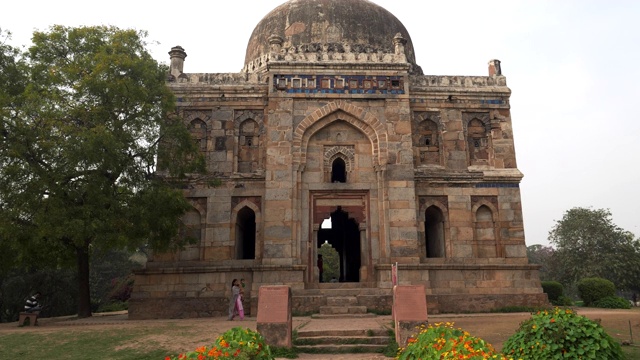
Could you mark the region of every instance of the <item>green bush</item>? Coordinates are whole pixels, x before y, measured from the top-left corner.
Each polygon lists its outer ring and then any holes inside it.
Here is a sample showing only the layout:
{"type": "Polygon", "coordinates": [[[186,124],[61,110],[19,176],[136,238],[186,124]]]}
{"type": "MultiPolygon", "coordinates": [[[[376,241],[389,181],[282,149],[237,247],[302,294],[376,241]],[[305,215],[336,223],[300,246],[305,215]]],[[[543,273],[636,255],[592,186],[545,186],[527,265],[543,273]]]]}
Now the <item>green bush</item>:
{"type": "Polygon", "coordinates": [[[543,292],[547,294],[550,302],[555,305],[555,304],[563,294],[564,289],[562,284],[556,281],[541,281],[543,292]]]}
{"type": "Polygon", "coordinates": [[[629,301],[623,298],[615,296],[611,296],[609,297],[605,297],[594,302],[592,306],[600,308],[619,309],[630,309],[631,307],[629,301]]]}
{"type": "Polygon", "coordinates": [[[580,298],[584,301],[584,306],[591,306],[600,299],[611,296],[615,296],[615,285],[611,281],[601,278],[593,277],[595,278],[585,278],[579,281],[577,285],[580,298]]]}
{"type": "Polygon", "coordinates": [[[263,360],[273,360],[274,358],[270,348],[266,343],[264,337],[259,333],[248,328],[236,327],[229,330],[217,338],[215,342],[209,346],[202,346],[195,349],[195,351],[188,352],[174,356],[167,356],[166,360],[195,360],[214,359],[223,360],[240,359],[263,360]]]}
{"type": "Polygon", "coordinates": [[[415,335],[408,339],[407,346],[401,349],[398,353],[396,359],[402,360],[419,359],[436,359],[440,360],[467,359],[486,359],[488,358],[505,360],[503,356],[495,351],[492,345],[481,339],[472,336],[467,332],[461,329],[453,327],[453,323],[437,323],[426,326],[421,326],[419,334],[415,335]]]}
{"type": "Polygon", "coordinates": [[[569,297],[563,295],[558,298],[558,300],[552,305],[559,306],[573,306],[574,304],[573,300],[569,297]]]}
{"type": "Polygon", "coordinates": [[[105,312],[115,312],[119,311],[128,310],[128,302],[115,301],[110,303],[100,305],[96,311],[100,313],[105,312]]]}
{"type": "Polygon", "coordinates": [[[504,343],[502,351],[505,355],[524,360],[533,359],[559,359],[563,358],[578,359],[604,359],[613,360],[624,359],[620,345],[606,333],[604,329],[597,323],[568,309],[556,308],[552,311],[543,311],[533,315],[530,319],[523,322],[517,332],[504,343]]]}

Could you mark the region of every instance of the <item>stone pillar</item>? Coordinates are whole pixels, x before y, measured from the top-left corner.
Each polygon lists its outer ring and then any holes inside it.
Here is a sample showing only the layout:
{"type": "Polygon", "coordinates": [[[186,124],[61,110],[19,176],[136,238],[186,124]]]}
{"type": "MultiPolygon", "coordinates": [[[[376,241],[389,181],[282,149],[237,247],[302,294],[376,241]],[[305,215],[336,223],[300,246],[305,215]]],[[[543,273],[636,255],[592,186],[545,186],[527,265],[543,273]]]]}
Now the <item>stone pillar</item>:
{"type": "Polygon", "coordinates": [[[405,45],[407,42],[407,40],[403,38],[401,34],[397,33],[394,37],[393,41],[395,49],[395,53],[397,61],[400,62],[407,62],[407,60],[405,52],[405,45]]]}
{"type": "Polygon", "coordinates": [[[496,76],[494,75],[500,76],[502,75],[501,71],[500,60],[494,59],[489,61],[489,76],[496,76]]]}
{"type": "Polygon", "coordinates": [[[268,39],[268,41],[270,45],[270,50],[269,59],[272,60],[277,60],[281,54],[282,48],[283,38],[275,34],[272,34],[268,39]]]}
{"type": "Polygon", "coordinates": [[[311,256],[310,263],[311,271],[309,271],[310,277],[309,282],[311,283],[315,282],[319,282],[319,270],[317,266],[318,252],[318,237],[319,225],[315,224],[312,224],[313,228],[312,238],[310,246],[311,248],[311,256]]]}
{"type": "Polygon", "coordinates": [[[186,52],[184,50],[181,46],[174,46],[168,54],[170,55],[170,74],[177,78],[181,74],[183,73],[183,69],[184,61],[187,56],[186,52]]]}
{"type": "Polygon", "coordinates": [[[360,282],[365,282],[369,281],[370,254],[369,247],[369,243],[367,240],[367,234],[366,230],[367,224],[359,224],[360,242],[360,255],[361,259],[360,276],[360,282]]]}

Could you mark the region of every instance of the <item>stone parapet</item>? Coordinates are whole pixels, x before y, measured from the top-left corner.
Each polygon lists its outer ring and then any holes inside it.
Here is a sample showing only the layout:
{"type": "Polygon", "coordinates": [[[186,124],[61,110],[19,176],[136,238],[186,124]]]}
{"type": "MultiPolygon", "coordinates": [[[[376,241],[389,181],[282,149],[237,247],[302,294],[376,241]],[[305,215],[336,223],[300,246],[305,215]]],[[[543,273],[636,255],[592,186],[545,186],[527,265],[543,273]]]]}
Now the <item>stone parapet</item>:
{"type": "Polygon", "coordinates": [[[411,88],[418,91],[427,89],[440,88],[463,88],[467,91],[487,91],[487,88],[496,88],[497,91],[510,93],[510,91],[507,87],[506,78],[505,76],[447,76],[425,75],[411,75],[409,77],[411,88]]]}

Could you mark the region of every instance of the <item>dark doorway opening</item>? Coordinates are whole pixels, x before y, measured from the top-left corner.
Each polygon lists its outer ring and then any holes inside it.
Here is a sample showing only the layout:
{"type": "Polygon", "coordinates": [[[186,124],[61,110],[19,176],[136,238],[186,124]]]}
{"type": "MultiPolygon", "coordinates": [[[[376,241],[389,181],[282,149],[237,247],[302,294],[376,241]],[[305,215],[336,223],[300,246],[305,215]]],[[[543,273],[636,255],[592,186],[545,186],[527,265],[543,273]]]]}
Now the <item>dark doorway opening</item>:
{"type": "Polygon", "coordinates": [[[339,270],[339,282],[359,282],[361,261],[360,233],[358,223],[345,212],[340,206],[330,215],[331,223],[331,228],[321,228],[318,232],[318,250],[323,244],[328,243],[332,248],[336,250],[339,256],[339,260],[338,264],[339,270]]]}
{"type": "Polygon", "coordinates": [[[256,231],[256,223],[255,214],[253,210],[245,206],[237,213],[236,230],[237,259],[255,259],[256,231]]]}

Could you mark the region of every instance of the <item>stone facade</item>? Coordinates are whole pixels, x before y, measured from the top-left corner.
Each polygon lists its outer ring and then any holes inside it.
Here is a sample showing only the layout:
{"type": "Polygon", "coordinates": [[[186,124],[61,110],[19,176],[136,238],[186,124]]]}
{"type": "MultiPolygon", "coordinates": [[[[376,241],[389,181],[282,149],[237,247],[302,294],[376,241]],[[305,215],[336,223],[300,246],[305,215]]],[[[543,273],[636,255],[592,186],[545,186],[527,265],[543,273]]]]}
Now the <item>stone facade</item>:
{"type": "Polygon", "coordinates": [[[184,219],[199,242],[177,253],[152,255],[145,269],[137,272],[130,307],[130,318],[215,316],[226,313],[232,278],[246,279],[248,308],[255,311],[259,286],[287,284],[293,289],[294,312],[316,311],[326,303],[325,295],[332,291],[346,291],[374,310],[390,310],[391,264],[398,263],[400,284],[425,285],[429,312],[482,311],[509,305],[545,305],[536,266],[527,263],[519,184],[522,177],[516,163],[509,100],[510,92],[497,59],[489,63],[489,76],[425,76],[415,62],[409,36],[400,22],[383,9],[365,0],[343,1],[296,0],[285,3],[267,15],[255,29],[242,73],[183,73],[186,52],[179,46],[171,50],[170,86],[176,95],[178,108],[207,160],[208,175],[192,177],[184,192],[194,206],[184,219]],[[319,284],[316,260],[319,246],[326,241],[340,254],[340,283],[319,284]],[[365,44],[344,31],[352,21],[343,14],[375,12],[377,21],[397,25],[380,30],[373,26],[362,31],[378,32],[365,44]],[[318,13],[337,13],[330,22],[310,15],[305,9],[322,6],[318,13]],[[321,226],[326,219],[331,219],[331,229],[321,226]]]}

